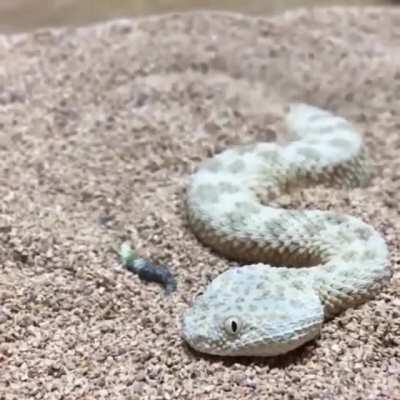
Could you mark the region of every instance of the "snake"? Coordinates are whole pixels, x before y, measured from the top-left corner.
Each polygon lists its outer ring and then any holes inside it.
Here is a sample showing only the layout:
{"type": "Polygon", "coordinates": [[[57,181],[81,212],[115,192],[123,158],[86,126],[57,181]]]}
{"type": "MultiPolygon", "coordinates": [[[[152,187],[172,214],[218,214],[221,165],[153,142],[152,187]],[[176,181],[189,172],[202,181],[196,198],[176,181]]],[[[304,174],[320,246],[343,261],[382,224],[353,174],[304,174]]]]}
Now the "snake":
{"type": "Polygon", "coordinates": [[[274,200],[285,194],[319,185],[344,189],[366,187],[374,174],[373,164],[364,145],[362,136],[349,120],[324,109],[304,103],[289,103],[284,119],[291,140],[284,144],[276,142],[257,142],[233,146],[202,162],[190,177],[186,190],[185,202],[188,225],[197,239],[217,254],[237,263],[214,278],[185,311],[181,319],[181,335],[189,347],[201,353],[223,356],[246,356],[269,357],[287,353],[320,336],[323,323],[348,308],[358,306],[376,296],[393,277],[388,247],[382,234],[358,218],[328,210],[287,208],[275,204],[274,200]]]}

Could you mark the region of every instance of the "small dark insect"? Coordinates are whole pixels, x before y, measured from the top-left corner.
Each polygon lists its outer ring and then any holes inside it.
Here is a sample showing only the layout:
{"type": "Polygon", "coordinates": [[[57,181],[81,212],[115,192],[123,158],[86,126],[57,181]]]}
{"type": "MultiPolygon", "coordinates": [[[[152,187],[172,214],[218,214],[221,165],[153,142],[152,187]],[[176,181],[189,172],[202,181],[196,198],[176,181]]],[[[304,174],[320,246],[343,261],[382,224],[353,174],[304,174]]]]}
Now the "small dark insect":
{"type": "Polygon", "coordinates": [[[140,257],[137,257],[129,245],[125,244],[121,247],[120,256],[125,267],[130,271],[137,274],[141,280],[149,282],[154,282],[162,284],[167,295],[176,290],[177,286],[175,278],[169,270],[167,266],[161,265],[156,266],[150,261],[140,257]]]}
{"type": "Polygon", "coordinates": [[[126,268],[131,271],[137,273],[140,279],[145,281],[152,282],[156,282],[162,284],[164,287],[166,294],[169,294],[176,290],[176,282],[174,277],[165,264],[156,266],[149,261],[142,258],[138,258],[130,265],[126,265],[126,268]]]}

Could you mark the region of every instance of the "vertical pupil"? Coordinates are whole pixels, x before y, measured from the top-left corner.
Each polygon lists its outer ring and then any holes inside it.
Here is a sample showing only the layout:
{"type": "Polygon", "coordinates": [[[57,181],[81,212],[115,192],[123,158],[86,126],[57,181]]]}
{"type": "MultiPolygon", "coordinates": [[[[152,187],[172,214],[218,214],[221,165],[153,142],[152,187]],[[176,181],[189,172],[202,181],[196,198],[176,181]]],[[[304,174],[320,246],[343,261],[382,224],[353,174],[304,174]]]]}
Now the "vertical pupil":
{"type": "Polygon", "coordinates": [[[232,332],[233,332],[235,333],[237,329],[237,323],[234,321],[231,322],[231,326],[232,332]]]}

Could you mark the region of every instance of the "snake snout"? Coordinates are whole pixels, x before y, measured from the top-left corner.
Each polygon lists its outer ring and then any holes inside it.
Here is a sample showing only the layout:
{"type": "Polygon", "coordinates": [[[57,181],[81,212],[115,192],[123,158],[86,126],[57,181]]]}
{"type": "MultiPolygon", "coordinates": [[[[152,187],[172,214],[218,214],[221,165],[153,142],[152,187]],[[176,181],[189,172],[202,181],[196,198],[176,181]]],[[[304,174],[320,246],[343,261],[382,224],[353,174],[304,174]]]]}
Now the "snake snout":
{"type": "Polygon", "coordinates": [[[199,319],[189,310],[183,315],[182,322],[182,330],[181,330],[183,339],[194,349],[201,352],[209,352],[210,348],[210,342],[212,342],[212,337],[210,337],[210,331],[207,327],[207,325],[203,319],[199,319]]]}

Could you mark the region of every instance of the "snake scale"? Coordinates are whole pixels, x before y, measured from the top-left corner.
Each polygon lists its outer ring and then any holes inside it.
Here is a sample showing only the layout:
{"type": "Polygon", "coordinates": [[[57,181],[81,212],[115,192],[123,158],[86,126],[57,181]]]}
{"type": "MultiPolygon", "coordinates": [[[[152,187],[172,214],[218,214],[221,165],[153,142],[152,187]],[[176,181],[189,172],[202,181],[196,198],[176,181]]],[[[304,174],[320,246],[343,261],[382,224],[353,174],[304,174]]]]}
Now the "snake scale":
{"type": "Polygon", "coordinates": [[[322,109],[301,103],[290,104],[286,119],[288,130],[296,138],[284,146],[277,143],[263,142],[230,148],[204,162],[191,177],[187,192],[186,203],[190,227],[198,239],[224,257],[247,265],[230,268],[215,278],[184,314],[182,324],[182,336],[193,349],[204,353],[228,356],[273,356],[286,353],[317,337],[324,321],[347,308],[359,305],[376,295],[388,282],[392,275],[387,245],[381,234],[369,225],[354,217],[321,210],[292,210],[272,206],[261,199],[270,199],[293,190],[319,184],[349,188],[366,186],[371,176],[371,169],[361,136],[347,120],[322,109]]]}

